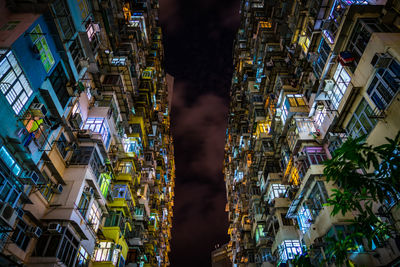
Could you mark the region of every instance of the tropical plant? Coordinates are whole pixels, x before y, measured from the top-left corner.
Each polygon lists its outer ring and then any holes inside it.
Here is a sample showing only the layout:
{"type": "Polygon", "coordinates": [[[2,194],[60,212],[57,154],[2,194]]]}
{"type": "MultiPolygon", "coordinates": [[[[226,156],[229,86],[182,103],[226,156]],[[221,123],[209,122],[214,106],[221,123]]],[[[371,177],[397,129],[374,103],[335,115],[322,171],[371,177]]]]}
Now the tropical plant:
{"type": "Polygon", "coordinates": [[[368,241],[368,246],[372,249],[373,243],[377,246],[382,246],[389,237],[393,237],[395,233],[394,229],[391,224],[385,222],[381,217],[390,217],[389,212],[377,215],[373,210],[374,204],[382,205],[389,200],[398,200],[400,195],[400,131],[393,140],[386,138],[389,143],[374,147],[365,142],[366,137],[364,136],[354,139],[350,138],[339,148],[334,153],[332,159],[325,161],[325,165],[324,174],[327,180],[335,183],[338,187],[327,201],[326,205],[334,207],[330,215],[334,216],[340,213],[344,215],[349,212],[354,212],[355,216],[350,222],[354,230],[352,234],[340,240],[327,238],[327,250],[328,260],[335,260],[336,265],[343,266],[351,266],[352,262],[348,260],[347,254],[355,249],[355,237],[365,237],[368,241]]]}

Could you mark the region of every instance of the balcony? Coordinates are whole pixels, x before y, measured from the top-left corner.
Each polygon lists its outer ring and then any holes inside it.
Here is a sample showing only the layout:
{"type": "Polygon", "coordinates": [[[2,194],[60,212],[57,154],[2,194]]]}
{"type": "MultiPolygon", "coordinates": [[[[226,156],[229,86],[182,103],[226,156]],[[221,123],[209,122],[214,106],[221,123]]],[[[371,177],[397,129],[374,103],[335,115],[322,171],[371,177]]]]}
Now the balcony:
{"type": "Polygon", "coordinates": [[[306,147],[300,152],[299,152],[296,158],[297,160],[295,165],[298,171],[298,177],[302,182],[302,184],[306,183],[309,177],[323,174],[323,161],[327,160],[327,156],[323,147],[306,147]]]}
{"type": "Polygon", "coordinates": [[[295,117],[291,122],[287,134],[287,139],[289,146],[290,150],[294,154],[296,154],[302,142],[311,142],[315,141],[316,142],[321,143],[322,141],[320,137],[320,133],[315,127],[314,123],[311,119],[307,118],[299,117],[295,117]]]}
{"type": "Polygon", "coordinates": [[[114,184],[111,192],[112,202],[108,204],[110,208],[124,208],[125,212],[128,214],[134,213],[135,201],[132,197],[131,189],[130,189],[129,185],[125,184],[114,184]]]}
{"type": "Polygon", "coordinates": [[[133,161],[128,161],[124,160],[119,163],[116,172],[116,180],[120,181],[133,182],[137,180],[134,178],[137,178],[135,165],[133,161]]]}

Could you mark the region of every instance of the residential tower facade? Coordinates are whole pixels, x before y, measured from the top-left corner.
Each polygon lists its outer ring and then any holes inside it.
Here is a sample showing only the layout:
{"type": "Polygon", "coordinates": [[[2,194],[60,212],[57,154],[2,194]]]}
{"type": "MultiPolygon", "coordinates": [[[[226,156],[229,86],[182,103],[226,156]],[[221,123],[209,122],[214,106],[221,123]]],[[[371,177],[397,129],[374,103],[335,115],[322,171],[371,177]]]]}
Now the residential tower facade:
{"type": "Polygon", "coordinates": [[[0,266],[169,266],[169,258],[175,178],[173,141],[170,132],[168,89],[173,87],[173,79],[167,84],[163,64],[162,32],[158,20],[158,0],[113,1],[66,0],[48,1],[13,1],[1,1],[0,36],[0,118],[4,123],[0,135],[0,225],[0,266]]]}
{"type": "MultiPolygon", "coordinates": [[[[231,99],[226,140],[224,170],[226,185],[230,241],[228,245],[233,266],[289,266],[296,255],[308,252],[313,266],[334,266],[334,262],[326,257],[326,237],[342,238],[351,233],[348,221],[351,214],[331,216],[332,208],[325,205],[338,185],[327,181],[323,174],[325,160],[331,158],[334,152],[349,136],[356,137],[367,135],[367,143],[376,146],[386,142],[385,137],[394,138],[400,129],[400,122],[398,118],[400,78],[400,1],[343,1],[339,0],[299,1],[242,0],[240,10],[241,22],[234,44],[234,70],[230,95],[231,99]]],[[[357,266],[392,266],[399,261],[400,251],[399,240],[392,238],[382,247],[369,246],[364,239],[349,256],[357,266]]],[[[397,218],[396,202],[388,202],[383,208],[397,218]]]]}

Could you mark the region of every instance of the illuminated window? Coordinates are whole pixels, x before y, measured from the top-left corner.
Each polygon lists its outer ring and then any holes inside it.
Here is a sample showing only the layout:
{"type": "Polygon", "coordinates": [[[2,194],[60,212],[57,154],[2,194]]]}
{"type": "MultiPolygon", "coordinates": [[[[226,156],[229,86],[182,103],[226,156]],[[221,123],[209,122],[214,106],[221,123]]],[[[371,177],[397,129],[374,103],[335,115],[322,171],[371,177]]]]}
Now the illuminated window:
{"type": "Polygon", "coordinates": [[[77,260],[75,266],[76,267],[87,267],[89,265],[90,259],[89,253],[85,250],[85,248],[81,246],[79,249],[77,256],[77,260]]]}
{"type": "Polygon", "coordinates": [[[0,149],[0,157],[4,163],[8,166],[13,173],[18,176],[21,172],[21,167],[19,166],[11,155],[3,145],[0,149]]]}
{"type": "Polygon", "coordinates": [[[332,90],[328,91],[328,95],[332,103],[333,107],[337,110],[346,90],[347,89],[351,79],[351,77],[350,76],[340,63],[338,66],[333,77],[333,79],[335,82],[335,84],[332,90]]]}
{"type": "Polygon", "coordinates": [[[98,181],[99,186],[103,196],[106,197],[110,186],[111,181],[111,177],[110,175],[106,173],[102,173],[98,181]]]}
{"type": "Polygon", "coordinates": [[[307,54],[308,49],[310,45],[310,39],[306,36],[300,36],[298,42],[305,54],[306,52],[307,54]]]}
{"type": "Polygon", "coordinates": [[[84,21],[85,20],[89,13],[88,6],[88,4],[86,0],[77,0],[78,4],[81,14],[81,17],[84,21]]]}
{"type": "Polygon", "coordinates": [[[88,220],[89,224],[95,232],[97,232],[101,219],[102,214],[100,208],[97,203],[98,202],[94,201],[90,209],[88,220]]]}
{"type": "Polygon", "coordinates": [[[98,24],[90,23],[89,23],[86,29],[86,32],[89,40],[91,43],[91,41],[96,39],[96,33],[100,31],[99,25],[98,24]]]}
{"type": "Polygon", "coordinates": [[[309,209],[306,205],[302,204],[300,208],[297,215],[297,220],[301,231],[304,235],[307,232],[310,227],[312,223],[312,217],[309,209]]]}
{"type": "Polygon", "coordinates": [[[108,148],[110,142],[111,136],[108,124],[105,118],[88,118],[84,126],[83,125],[83,129],[89,129],[94,132],[101,134],[105,147],[108,148]]]}
{"type": "Polygon", "coordinates": [[[122,162],[119,164],[118,171],[120,173],[127,174],[131,174],[133,171],[133,166],[132,162],[122,162]]]}
{"type": "Polygon", "coordinates": [[[325,106],[317,106],[316,111],[314,117],[314,121],[318,127],[321,127],[327,115],[327,111],[325,106]]]}
{"type": "Polygon", "coordinates": [[[302,250],[301,245],[299,240],[284,240],[278,248],[280,260],[280,262],[284,262],[285,264],[288,260],[293,259],[294,259],[297,254],[301,254],[302,252],[302,250]]]}
{"type": "Polygon", "coordinates": [[[271,184],[271,188],[270,186],[268,197],[269,195],[269,201],[273,200],[275,198],[281,198],[285,196],[286,190],[287,190],[285,185],[277,184],[271,184]]]}
{"type": "Polygon", "coordinates": [[[117,184],[115,185],[114,186],[112,192],[113,197],[116,198],[123,198],[127,200],[131,200],[132,199],[131,196],[130,191],[128,186],[123,184],[117,184]]]}
{"type": "Polygon", "coordinates": [[[306,104],[304,100],[302,95],[298,94],[292,95],[294,94],[289,94],[291,95],[286,95],[286,98],[289,103],[291,107],[306,106],[306,104]]]}
{"type": "Polygon", "coordinates": [[[100,242],[99,245],[94,254],[94,261],[110,261],[112,262],[115,267],[116,265],[118,260],[119,252],[113,247],[115,247],[114,243],[110,242],[100,242]]]}
{"type": "Polygon", "coordinates": [[[77,208],[83,217],[85,218],[86,215],[88,210],[90,199],[90,195],[84,192],[82,194],[79,202],[77,208]]]}
{"type": "Polygon", "coordinates": [[[39,24],[32,30],[32,31],[30,35],[33,42],[37,49],[39,54],[40,54],[40,58],[47,73],[48,72],[49,72],[52,67],[55,63],[55,61],[53,57],[44,35],[39,24]]]}
{"type": "Polygon", "coordinates": [[[293,167],[292,169],[291,176],[289,182],[293,184],[294,185],[299,185],[300,181],[299,177],[299,173],[296,167],[293,167]]]}
{"type": "Polygon", "coordinates": [[[16,114],[19,114],[22,109],[29,99],[33,92],[26,77],[22,71],[12,51],[0,50],[0,89],[3,94],[13,109],[16,114]]]}
{"type": "Polygon", "coordinates": [[[260,239],[261,238],[265,237],[266,235],[264,231],[264,227],[266,227],[262,224],[258,224],[256,229],[255,236],[255,242],[258,242],[260,239]]]}

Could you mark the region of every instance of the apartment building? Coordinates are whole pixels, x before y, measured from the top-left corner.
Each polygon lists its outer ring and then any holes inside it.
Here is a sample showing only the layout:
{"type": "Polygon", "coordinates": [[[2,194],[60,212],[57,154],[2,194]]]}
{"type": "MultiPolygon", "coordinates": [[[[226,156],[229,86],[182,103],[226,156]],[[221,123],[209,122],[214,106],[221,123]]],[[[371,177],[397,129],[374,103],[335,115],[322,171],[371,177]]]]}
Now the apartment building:
{"type": "Polygon", "coordinates": [[[0,180],[0,266],[168,266],[172,223],[175,175],[173,141],[170,132],[168,89],[173,87],[173,79],[167,84],[163,63],[162,33],[158,20],[158,0],[108,1],[87,0],[27,1],[0,1],[1,16],[0,21],[0,117],[5,126],[0,132],[0,180]]]}
{"type": "MultiPolygon", "coordinates": [[[[348,226],[351,214],[331,216],[332,207],[324,205],[337,185],[327,181],[323,174],[323,161],[332,157],[332,153],[349,137],[367,136],[367,143],[375,146],[386,142],[385,137],[394,138],[400,129],[400,122],[398,118],[400,78],[400,1],[343,1],[339,0],[299,1],[242,0],[240,11],[241,21],[234,44],[234,70],[230,94],[231,98],[225,149],[224,171],[226,184],[228,214],[231,258],[233,266],[290,266],[295,256],[307,252],[313,266],[336,266],[326,258],[326,244],[324,240],[328,237],[345,238],[337,232],[348,234],[352,231],[348,226]]],[[[394,266],[400,259],[399,240],[392,238],[382,247],[367,246],[363,240],[358,248],[348,253],[348,257],[358,266],[394,266]]],[[[397,219],[396,201],[384,206],[397,219]]]]}

